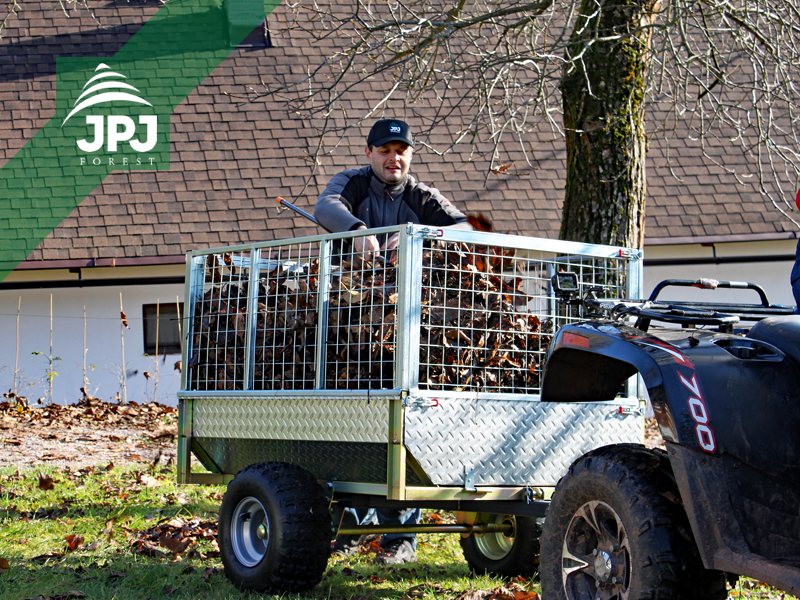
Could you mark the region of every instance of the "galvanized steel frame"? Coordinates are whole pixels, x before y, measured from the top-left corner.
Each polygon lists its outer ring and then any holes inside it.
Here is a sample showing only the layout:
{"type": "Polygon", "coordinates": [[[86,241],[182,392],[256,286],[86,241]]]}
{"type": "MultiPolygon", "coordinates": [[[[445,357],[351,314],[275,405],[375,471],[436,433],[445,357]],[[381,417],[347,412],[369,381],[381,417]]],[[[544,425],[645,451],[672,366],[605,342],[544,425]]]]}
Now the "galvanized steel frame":
{"type": "MultiPolygon", "coordinates": [[[[634,298],[641,296],[642,274],[641,251],[607,246],[446,229],[408,225],[370,230],[372,235],[399,233],[397,269],[398,303],[394,381],[395,389],[382,391],[356,390],[341,391],[321,389],[325,382],[325,341],[328,309],[331,247],[334,241],[355,237],[352,232],[331,234],[189,252],[187,256],[185,327],[182,361],[186,366],[193,350],[189,324],[194,320],[194,297],[202,289],[204,256],[228,252],[249,253],[250,264],[246,340],[245,390],[233,392],[204,392],[187,390],[187,368],[183,369],[181,377],[178,448],[178,481],[184,483],[220,483],[231,478],[232,474],[191,474],[191,443],[194,400],[223,396],[234,402],[235,398],[304,397],[384,396],[389,400],[387,485],[337,483],[338,490],[383,495],[392,500],[464,498],[465,490],[458,488],[410,488],[405,485],[406,449],[404,430],[404,404],[409,394],[415,398],[440,397],[458,397],[457,393],[444,390],[433,393],[418,389],[423,238],[438,238],[446,242],[512,247],[521,250],[606,259],[627,259],[627,297],[634,298]],[[262,250],[287,245],[319,244],[320,263],[317,308],[318,315],[315,390],[252,391],[253,375],[250,363],[254,360],[255,319],[251,318],[262,250]]],[[[539,398],[526,394],[478,393],[471,394],[475,399],[530,402],[539,398]]],[[[481,489],[477,497],[517,494],[521,488],[504,487],[493,493],[489,487],[481,489]]],[[[635,402],[635,387],[628,387],[629,402],[635,402]]]]}

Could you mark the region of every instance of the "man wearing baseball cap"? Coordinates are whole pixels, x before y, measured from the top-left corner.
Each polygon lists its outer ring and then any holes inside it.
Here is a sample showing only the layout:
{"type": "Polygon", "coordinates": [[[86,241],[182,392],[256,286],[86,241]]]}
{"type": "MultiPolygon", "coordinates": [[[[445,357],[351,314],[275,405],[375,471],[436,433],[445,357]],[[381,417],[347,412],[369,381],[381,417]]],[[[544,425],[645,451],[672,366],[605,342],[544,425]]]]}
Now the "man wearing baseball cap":
{"type": "MultiPolygon", "coordinates": [[[[414,143],[408,123],[397,119],[383,119],[374,123],[369,133],[365,150],[368,165],[361,168],[342,171],[333,177],[317,200],[314,215],[324,227],[333,232],[369,229],[406,223],[471,229],[464,214],[436,189],[415,180],[409,173],[414,143]]],[[[386,237],[364,236],[353,239],[355,251],[376,254],[382,249],[390,249],[397,242],[386,237]]]]}
{"type": "MultiPolygon", "coordinates": [[[[317,200],[314,215],[323,226],[333,232],[363,230],[407,223],[466,229],[472,229],[463,213],[457,209],[436,189],[416,181],[409,173],[414,143],[408,124],[398,119],[383,119],[374,123],[369,133],[365,150],[367,165],[358,169],[345,170],[334,176],[317,200]]],[[[385,552],[376,560],[390,565],[416,561],[416,535],[412,533],[385,534],[380,541],[385,552]]],[[[398,239],[368,235],[354,238],[353,245],[355,252],[376,254],[395,247],[398,239]]],[[[420,509],[380,510],[376,512],[378,523],[385,525],[404,524],[413,525],[419,523],[420,509]]],[[[334,553],[348,555],[358,551],[358,536],[339,536],[334,545],[334,553]]],[[[368,518],[348,509],[345,513],[343,524],[363,523],[368,518]]]]}

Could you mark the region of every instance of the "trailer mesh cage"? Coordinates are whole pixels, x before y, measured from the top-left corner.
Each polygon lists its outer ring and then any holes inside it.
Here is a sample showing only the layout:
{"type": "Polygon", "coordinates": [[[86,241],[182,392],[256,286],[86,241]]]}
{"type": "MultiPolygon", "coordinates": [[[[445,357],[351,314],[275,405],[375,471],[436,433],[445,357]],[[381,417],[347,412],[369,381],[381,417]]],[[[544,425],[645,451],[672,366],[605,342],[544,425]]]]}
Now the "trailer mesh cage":
{"type": "Polygon", "coordinates": [[[640,253],[620,248],[408,225],[369,231],[397,243],[396,249],[374,256],[353,251],[353,232],[189,253],[187,271],[188,325],[184,340],[187,365],[186,390],[353,390],[410,389],[538,395],[544,357],[553,333],[563,324],[582,319],[576,298],[590,291],[600,298],[640,297],[641,266],[640,253]],[[553,276],[566,273],[576,274],[579,288],[568,294],[554,285],[553,276]]]}

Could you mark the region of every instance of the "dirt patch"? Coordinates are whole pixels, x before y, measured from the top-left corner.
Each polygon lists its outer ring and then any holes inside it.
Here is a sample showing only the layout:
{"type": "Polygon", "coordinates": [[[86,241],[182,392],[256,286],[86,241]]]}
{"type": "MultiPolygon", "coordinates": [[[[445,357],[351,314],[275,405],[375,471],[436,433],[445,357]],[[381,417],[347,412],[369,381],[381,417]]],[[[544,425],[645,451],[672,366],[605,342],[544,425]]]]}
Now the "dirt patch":
{"type": "Polygon", "coordinates": [[[138,404],[134,402],[123,404],[105,402],[99,399],[89,398],[68,406],[51,405],[41,408],[33,408],[11,401],[0,403],[0,466],[18,466],[45,465],[78,467],[112,463],[119,464],[132,461],[168,464],[176,459],[177,409],[156,403],[138,404]]]}

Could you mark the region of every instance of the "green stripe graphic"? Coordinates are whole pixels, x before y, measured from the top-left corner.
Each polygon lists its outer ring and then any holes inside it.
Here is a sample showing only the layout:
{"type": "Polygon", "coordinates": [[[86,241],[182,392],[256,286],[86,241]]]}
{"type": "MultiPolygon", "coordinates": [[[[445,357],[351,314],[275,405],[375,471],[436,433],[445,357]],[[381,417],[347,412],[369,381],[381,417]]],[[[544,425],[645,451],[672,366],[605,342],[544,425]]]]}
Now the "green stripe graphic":
{"type": "Polygon", "coordinates": [[[169,170],[169,121],[171,113],[278,4],[277,0],[169,0],[113,57],[61,58],[57,60],[57,114],[40,130],[0,170],[0,282],[48,235],[115,169],[169,170]],[[94,152],[81,149],[77,141],[95,142],[98,129],[86,119],[100,120],[103,127],[102,147],[94,152]],[[157,117],[153,148],[146,151],[135,150],[149,145],[146,123],[138,119],[157,117]],[[86,100],[113,98],[107,93],[116,93],[115,99],[91,104],[74,112],[64,124],[67,115],[86,100]],[[112,150],[112,136],[119,141],[112,150]],[[142,99],[134,102],[131,96],[142,99]]]}

